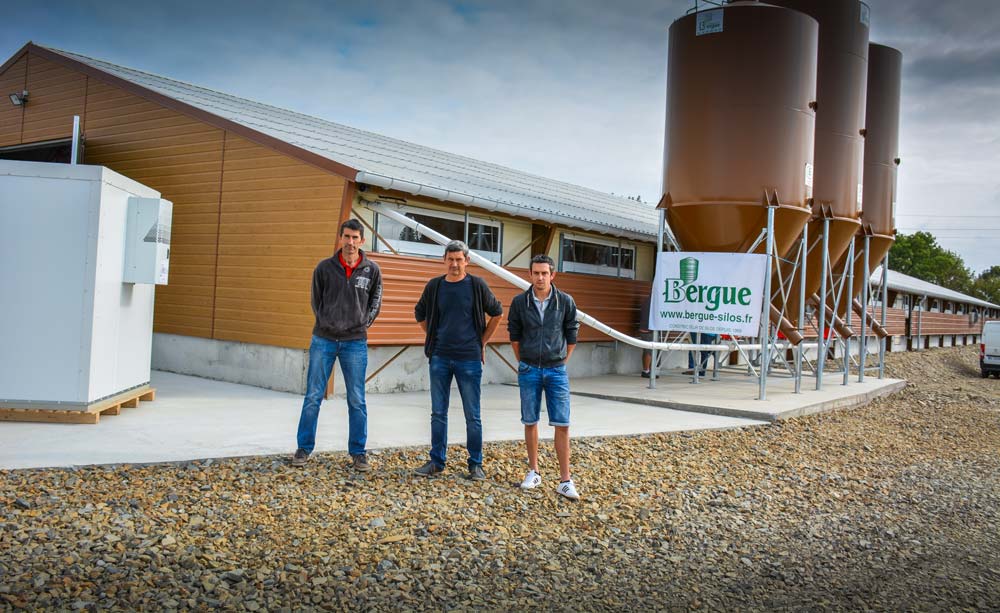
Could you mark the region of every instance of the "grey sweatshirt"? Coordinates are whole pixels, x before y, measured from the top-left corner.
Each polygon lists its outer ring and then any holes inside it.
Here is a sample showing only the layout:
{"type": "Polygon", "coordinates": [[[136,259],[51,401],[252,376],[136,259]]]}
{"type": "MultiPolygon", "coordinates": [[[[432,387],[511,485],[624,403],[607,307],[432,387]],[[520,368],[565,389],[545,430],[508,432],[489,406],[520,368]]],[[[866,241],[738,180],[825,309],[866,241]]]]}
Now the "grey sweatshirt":
{"type": "Polygon", "coordinates": [[[360,259],[350,278],[346,277],[346,271],[340,260],[341,251],[339,249],[333,256],[320,262],[313,273],[312,292],[312,308],[316,320],[313,331],[314,335],[333,341],[366,340],[368,327],[372,325],[380,310],[382,299],[382,278],[378,265],[369,259],[364,252],[359,250],[360,259]]]}

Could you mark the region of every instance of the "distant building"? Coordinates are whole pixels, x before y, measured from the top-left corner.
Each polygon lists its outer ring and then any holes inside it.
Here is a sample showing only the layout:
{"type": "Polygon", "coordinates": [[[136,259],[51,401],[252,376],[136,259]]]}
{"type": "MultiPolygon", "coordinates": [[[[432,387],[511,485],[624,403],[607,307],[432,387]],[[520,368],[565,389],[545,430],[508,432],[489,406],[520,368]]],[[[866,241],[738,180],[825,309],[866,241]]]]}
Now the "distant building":
{"type": "MultiPolygon", "coordinates": [[[[447,236],[464,238],[474,250],[499,265],[524,269],[533,253],[548,253],[559,265],[558,285],[576,296],[580,308],[618,330],[636,334],[641,298],[648,293],[654,269],[657,214],[651,205],[371,133],[30,42],[0,67],[2,93],[29,91],[26,105],[0,104],[0,159],[68,162],[74,114],[80,117],[84,143],[81,162],[105,166],[156,189],[174,203],[170,285],[157,289],[153,361],[156,368],[292,391],[304,389],[306,355],[312,324],[309,296],[312,266],[335,251],[340,221],[356,215],[369,226],[367,248],[384,271],[386,294],[382,315],[371,330],[370,374],[389,364],[369,384],[378,391],[421,389],[426,385],[422,351],[401,349],[422,344],[423,335],[413,320],[413,306],[426,279],[441,273],[440,247],[364,207],[365,199],[386,202],[447,236]]],[[[942,295],[898,285],[890,274],[890,304],[890,331],[914,346],[974,342],[983,318],[1000,317],[998,306],[959,295],[942,295]],[[931,300],[914,308],[920,295],[931,300]]],[[[638,353],[585,326],[574,365],[575,374],[638,371],[638,353]]],[[[487,357],[486,381],[511,380],[509,346],[487,357]]],[[[491,281],[506,306],[518,290],[477,269],[491,281]]],[[[494,341],[507,343],[505,327],[501,326],[494,341]]]]}

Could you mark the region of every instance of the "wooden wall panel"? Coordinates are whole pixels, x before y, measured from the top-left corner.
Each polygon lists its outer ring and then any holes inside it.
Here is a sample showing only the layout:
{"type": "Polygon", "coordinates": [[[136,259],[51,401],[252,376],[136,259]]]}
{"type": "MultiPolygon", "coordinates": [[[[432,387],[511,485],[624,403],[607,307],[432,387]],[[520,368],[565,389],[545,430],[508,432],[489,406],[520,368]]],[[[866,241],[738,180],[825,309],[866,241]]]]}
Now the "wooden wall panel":
{"type": "MultiPolygon", "coordinates": [[[[651,282],[647,281],[620,279],[566,272],[557,274],[555,282],[562,289],[569,292],[576,299],[578,306],[590,315],[613,328],[634,336],[638,335],[641,302],[651,289],[651,282]]],[[[611,338],[584,325],[580,335],[580,340],[606,341],[611,338]]]]}
{"type": "Polygon", "coordinates": [[[224,135],[223,131],[160,106],[116,87],[91,79],[88,85],[85,130],[85,163],[103,165],[161,192],[163,197],[173,202],[170,283],[158,288],[154,316],[154,331],[159,332],[211,338],[212,334],[221,173],[224,135]]]}
{"type": "MultiPolygon", "coordinates": [[[[934,335],[950,335],[981,334],[982,320],[972,323],[969,315],[929,312],[925,311],[919,314],[920,321],[919,332],[921,336],[934,335]]],[[[912,314],[911,327],[911,334],[916,335],[918,331],[917,321],[918,315],[916,311],[912,314]]]]}
{"type": "MultiPolygon", "coordinates": [[[[918,317],[920,321],[919,331],[921,336],[952,335],[977,335],[981,333],[982,321],[970,324],[970,316],[966,314],[937,313],[925,311],[921,312],[914,310],[912,316],[910,332],[915,337],[918,332],[918,317]]],[[[906,310],[899,308],[889,308],[886,313],[886,328],[891,336],[906,336],[906,310]]],[[[881,316],[881,309],[869,307],[869,316],[878,321],[881,316]]],[[[817,334],[815,326],[811,323],[806,330],[806,338],[816,338],[817,334]]],[[[854,314],[852,321],[852,328],[860,335],[860,318],[854,314]]]]}
{"type": "Polygon", "coordinates": [[[229,133],[227,137],[222,185],[222,202],[215,310],[214,338],[299,348],[308,348],[314,320],[310,305],[312,271],[319,261],[332,255],[337,249],[338,217],[345,183],[344,179],[229,133]]]}
{"type": "MultiPolygon", "coordinates": [[[[886,322],[885,328],[891,336],[896,336],[905,335],[906,327],[906,312],[902,309],[890,308],[886,310],[885,318],[886,322]]],[[[881,309],[876,307],[869,307],[869,317],[877,321],[881,321],[881,309]]],[[[860,321],[856,316],[853,321],[858,322],[860,321]]],[[[854,325],[859,328],[860,322],[854,325]]],[[[860,333],[860,329],[856,330],[860,333]]]]}
{"type": "Polygon", "coordinates": [[[29,94],[29,104],[25,107],[21,141],[27,143],[72,137],[73,116],[78,115],[84,120],[87,77],[80,73],[63,67],[29,53],[27,57],[27,79],[29,94]]]}
{"type": "MultiPolygon", "coordinates": [[[[889,308],[886,313],[886,328],[890,336],[905,335],[905,325],[906,317],[904,309],[889,308]]],[[[814,317],[804,328],[804,336],[808,339],[816,339],[818,336],[815,319],[814,317]]],[[[852,311],[851,328],[856,332],[855,340],[860,338],[861,330],[861,321],[859,316],[852,311]]],[[[869,307],[869,317],[876,321],[880,321],[882,311],[878,308],[869,307]]],[[[873,334],[869,325],[867,335],[870,336],[873,334]]]]}
{"type": "Polygon", "coordinates": [[[27,87],[25,81],[26,75],[27,53],[0,75],[0,93],[3,97],[0,101],[0,147],[20,144],[22,124],[24,109],[13,105],[6,98],[8,94],[21,91],[27,87]]]}
{"type": "MultiPolygon", "coordinates": [[[[414,320],[413,310],[427,281],[431,278],[446,273],[442,260],[379,253],[372,256],[382,269],[384,288],[384,301],[380,316],[369,332],[369,344],[377,345],[423,344],[424,334],[414,320]]],[[[558,287],[574,296],[579,308],[612,327],[637,335],[640,303],[649,290],[650,283],[570,273],[559,273],[554,281],[558,287]]],[[[469,272],[485,279],[504,307],[504,317],[492,341],[503,343],[509,342],[506,326],[507,313],[512,299],[521,290],[477,266],[469,266],[469,272]]],[[[586,326],[581,326],[580,341],[609,341],[609,337],[586,326]]],[[[527,279],[527,270],[511,268],[512,272],[527,279]]]]}

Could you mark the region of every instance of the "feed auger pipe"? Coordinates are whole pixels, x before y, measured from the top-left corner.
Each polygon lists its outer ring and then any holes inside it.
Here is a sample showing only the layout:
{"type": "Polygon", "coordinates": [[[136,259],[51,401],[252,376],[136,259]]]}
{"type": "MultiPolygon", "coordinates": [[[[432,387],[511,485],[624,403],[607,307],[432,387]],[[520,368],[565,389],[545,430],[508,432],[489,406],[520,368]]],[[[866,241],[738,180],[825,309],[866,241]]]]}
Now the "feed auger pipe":
{"type": "MultiPolygon", "coordinates": [[[[736,343],[702,344],[646,341],[629,336],[607,325],[578,309],[576,318],[579,322],[597,330],[617,340],[639,348],[662,351],[689,351],[696,350],[721,352],[738,350],[736,343]]],[[[366,202],[367,208],[392,219],[442,245],[446,245],[452,240],[430,228],[400,213],[382,202],[366,202]]],[[[519,288],[526,291],[532,285],[527,281],[470,250],[469,254],[472,262],[519,288]]],[[[745,350],[760,350],[761,344],[739,344],[739,348],[745,350]]]]}

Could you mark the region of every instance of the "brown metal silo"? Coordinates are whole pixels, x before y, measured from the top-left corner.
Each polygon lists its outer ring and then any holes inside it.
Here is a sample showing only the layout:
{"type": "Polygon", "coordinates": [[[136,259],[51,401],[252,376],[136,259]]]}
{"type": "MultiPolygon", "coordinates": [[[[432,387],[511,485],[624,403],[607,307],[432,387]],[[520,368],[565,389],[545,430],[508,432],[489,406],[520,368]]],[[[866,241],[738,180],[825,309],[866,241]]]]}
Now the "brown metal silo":
{"type": "MultiPolygon", "coordinates": [[[[863,235],[856,237],[852,297],[860,294],[863,284],[879,265],[894,241],[895,229],[896,177],[899,160],[898,144],[901,91],[901,53],[893,48],[873,43],[869,45],[866,115],[866,134],[864,148],[864,178],[862,219],[863,235]],[[869,242],[868,269],[864,264],[864,238],[866,234],[869,242]]],[[[860,316],[861,304],[855,302],[855,310],[860,316]]],[[[838,267],[842,270],[846,263],[846,256],[838,267]]],[[[875,330],[883,336],[885,331],[875,330]]]]}
{"type": "Polygon", "coordinates": [[[899,126],[901,95],[901,78],[902,56],[899,50],[887,46],[871,43],[869,49],[868,94],[866,109],[866,135],[864,151],[864,205],[862,211],[862,224],[874,234],[886,237],[892,242],[895,232],[896,174],[899,161],[899,126]]]}
{"type": "Polygon", "coordinates": [[[666,132],[664,158],[664,196],[660,204],[683,250],[739,253],[750,248],[767,224],[767,202],[778,204],[775,213],[775,244],[779,256],[788,252],[810,216],[808,183],[813,160],[815,117],[811,104],[815,101],[818,28],[816,21],[803,13],[757,2],[732,2],[721,7],[689,14],[675,21],[669,29],[666,132]]]}
{"type": "MultiPolygon", "coordinates": [[[[862,181],[869,28],[869,8],[858,0],[772,0],[773,4],[800,11],[814,17],[819,24],[815,160],[814,183],[812,205],[813,217],[810,225],[805,294],[816,304],[822,280],[822,231],[824,223],[828,219],[828,246],[829,262],[832,268],[841,260],[859,229],[863,197],[862,181]]],[[[793,322],[797,319],[799,290],[798,278],[794,277],[786,310],[793,322]]],[[[852,333],[849,329],[835,322],[838,333],[844,336],[852,333]]]]}

